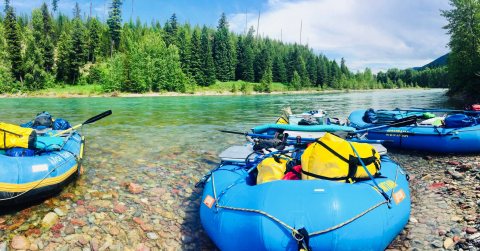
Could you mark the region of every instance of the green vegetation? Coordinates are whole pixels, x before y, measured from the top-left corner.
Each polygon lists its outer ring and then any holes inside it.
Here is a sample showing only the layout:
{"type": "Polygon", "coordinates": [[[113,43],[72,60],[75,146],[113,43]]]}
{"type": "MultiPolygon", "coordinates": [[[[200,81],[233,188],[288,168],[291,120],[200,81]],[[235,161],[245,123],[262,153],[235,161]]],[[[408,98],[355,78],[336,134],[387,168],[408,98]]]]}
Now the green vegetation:
{"type": "Polygon", "coordinates": [[[444,88],[448,87],[448,77],[447,79],[448,70],[446,66],[443,66],[435,68],[426,68],[421,70],[405,69],[407,70],[389,69],[386,73],[380,72],[376,75],[378,82],[382,83],[385,88],[403,88],[407,86],[417,86],[439,88],[444,88]]]}
{"type": "Polygon", "coordinates": [[[450,87],[449,95],[457,95],[463,98],[474,101],[480,101],[480,10],[480,2],[476,0],[450,0],[452,9],[447,11],[443,11],[443,16],[447,19],[448,24],[445,28],[451,36],[449,44],[451,51],[448,60],[448,67],[450,87]]]}
{"type": "Polygon", "coordinates": [[[354,73],[349,70],[343,58],[339,63],[313,51],[306,45],[289,44],[267,38],[254,36],[255,32],[252,26],[245,35],[231,33],[225,14],[221,15],[217,28],[202,27],[179,24],[175,13],[163,25],[157,21],[147,25],[138,21],[122,22],[122,0],[111,0],[108,20],[103,22],[94,17],[84,18],[78,3],[74,9],[72,18],[57,12],[58,0],[52,2],[53,14],[45,3],[28,15],[16,16],[14,9],[5,1],[4,15],[0,15],[0,93],[34,92],[39,93],[55,92],[91,95],[104,92],[120,93],[174,92],[191,93],[199,91],[237,92],[241,93],[262,92],[278,92],[294,90],[353,89],[397,88],[420,86],[425,87],[445,87],[445,68],[419,71],[393,69],[375,76],[370,69],[354,73]]]}

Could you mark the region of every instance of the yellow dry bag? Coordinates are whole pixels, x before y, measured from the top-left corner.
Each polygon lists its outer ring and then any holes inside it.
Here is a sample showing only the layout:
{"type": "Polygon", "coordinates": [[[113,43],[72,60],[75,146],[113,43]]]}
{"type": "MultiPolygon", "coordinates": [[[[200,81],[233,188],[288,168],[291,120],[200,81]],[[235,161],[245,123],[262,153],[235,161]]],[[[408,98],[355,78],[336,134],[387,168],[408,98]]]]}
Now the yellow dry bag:
{"type": "Polygon", "coordinates": [[[16,125],[4,123],[0,122],[0,149],[5,149],[17,147],[21,148],[25,148],[34,149],[36,141],[36,133],[34,129],[28,128],[24,128],[16,125]]]}
{"type": "Polygon", "coordinates": [[[276,155],[278,156],[266,158],[259,163],[257,167],[258,172],[257,179],[257,184],[260,184],[276,180],[280,180],[284,177],[286,169],[287,164],[290,158],[285,156],[280,156],[276,155]]]}
{"type": "Polygon", "coordinates": [[[359,160],[352,147],[357,151],[370,174],[374,176],[380,173],[380,156],[372,145],[363,143],[349,142],[330,133],[326,133],[323,137],[308,146],[301,157],[302,169],[302,180],[319,179],[323,179],[348,182],[352,183],[359,179],[363,179],[369,177],[359,160]]]}

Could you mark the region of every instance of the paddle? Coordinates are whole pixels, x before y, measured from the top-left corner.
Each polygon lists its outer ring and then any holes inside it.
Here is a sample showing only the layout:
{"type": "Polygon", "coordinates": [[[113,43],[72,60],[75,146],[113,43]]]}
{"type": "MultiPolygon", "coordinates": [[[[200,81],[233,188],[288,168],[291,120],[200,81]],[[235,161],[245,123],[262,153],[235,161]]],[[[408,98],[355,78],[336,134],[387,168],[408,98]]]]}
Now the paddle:
{"type": "Polygon", "coordinates": [[[410,125],[415,123],[417,119],[417,116],[413,115],[413,116],[406,117],[398,120],[394,122],[387,124],[369,128],[358,130],[357,130],[351,133],[356,133],[354,134],[366,132],[372,130],[380,129],[388,127],[400,127],[410,125]]]}
{"type": "Polygon", "coordinates": [[[109,110],[102,113],[88,119],[84,122],[83,123],[72,127],[66,130],[60,132],[54,135],[54,137],[59,136],[65,133],[67,133],[78,128],[83,126],[84,125],[93,123],[99,120],[112,114],[112,112],[113,111],[109,110]]]}
{"type": "Polygon", "coordinates": [[[450,112],[465,113],[480,113],[480,111],[459,110],[451,109],[443,109],[425,108],[413,108],[409,109],[396,109],[392,111],[398,111],[423,112],[441,112],[446,113],[450,112]]]}
{"type": "MultiPolygon", "coordinates": [[[[238,132],[234,131],[224,130],[219,130],[220,132],[234,134],[248,136],[255,138],[269,139],[273,139],[276,137],[273,135],[259,134],[238,132]]],[[[386,142],[383,140],[373,140],[353,139],[349,139],[350,141],[362,143],[368,143],[372,144],[377,143],[381,143],[379,144],[386,142]]],[[[303,142],[314,142],[318,139],[316,138],[301,138],[299,139],[303,142]]],[[[287,137],[287,140],[296,141],[298,137],[287,137]]]]}

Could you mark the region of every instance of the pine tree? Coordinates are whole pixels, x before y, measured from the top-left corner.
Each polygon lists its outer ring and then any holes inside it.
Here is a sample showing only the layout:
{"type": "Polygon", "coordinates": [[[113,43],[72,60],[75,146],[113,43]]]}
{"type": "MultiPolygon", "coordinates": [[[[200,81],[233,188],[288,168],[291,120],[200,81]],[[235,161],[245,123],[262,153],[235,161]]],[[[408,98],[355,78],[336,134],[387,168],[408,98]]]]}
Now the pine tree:
{"type": "Polygon", "coordinates": [[[5,0],[4,5],[4,12],[7,13],[9,8],[10,8],[10,0],[5,0]]]}
{"type": "Polygon", "coordinates": [[[122,19],[121,12],[122,0],[113,0],[110,8],[109,17],[107,21],[108,26],[109,28],[111,47],[111,53],[113,53],[113,49],[118,49],[120,44],[122,26],[121,25],[122,19]]]}
{"type": "Polygon", "coordinates": [[[22,81],[23,77],[23,73],[22,66],[23,68],[21,39],[19,27],[16,18],[13,8],[11,6],[7,9],[4,22],[5,36],[7,43],[7,49],[11,65],[12,76],[18,81],[22,81]]]}
{"type": "Polygon", "coordinates": [[[300,90],[302,86],[301,82],[301,78],[297,71],[294,71],[292,75],[291,86],[296,90],[300,90]]]}
{"type": "Polygon", "coordinates": [[[42,52],[43,62],[44,63],[43,67],[46,72],[51,72],[53,68],[54,64],[54,55],[53,32],[53,23],[49,12],[48,7],[44,2],[41,7],[43,25],[41,41],[42,52]]]}
{"type": "Polygon", "coordinates": [[[307,55],[306,68],[310,84],[316,84],[317,80],[317,68],[314,54],[312,53],[314,52],[311,52],[307,55]]]}
{"type": "Polygon", "coordinates": [[[181,66],[185,74],[190,72],[190,67],[191,47],[190,28],[187,24],[186,26],[180,29],[178,33],[177,40],[177,44],[176,44],[179,50],[179,54],[180,58],[181,66]]]}
{"type": "Polygon", "coordinates": [[[341,74],[343,74],[348,77],[350,77],[351,74],[347,66],[346,65],[345,60],[342,56],[341,60],[340,71],[341,69],[341,74]]]}
{"type": "Polygon", "coordinates": [[[200,33],[199,29],[195,28],[192,34],[191,42],[191,46],[190,69],[190,73],[193,78],[198,85],[206,85],[205,77],[203,71],[202,72],[203,64],[201,42],[200,33]]]}
{"type": "Polygon", "coordinates": [[[263,77],[263,75],[268,67],[271,67],[272,61],[270,55],[269,49],[267,44],[266,44],[264,45],[263,45],[259,52],[256,56],[254,64],[255,76],[255,82],[260,82],[260,81],[263,77]]]}
{"type": "Polygon", "coordinates": [[[57,11],[58,7],[58,1],[60,0],[52,0],[52,9],[55,13],[57,11]]]}
{"type": "Polygon", "coordinates": [[[79,5],[78,2],[76,2],[74,7],[73,12],[74,19],[81,19],[81,10],[79,5]]]}
{"type": "Polygon", "coordinates": [[[85,37],[83,24],[79,18],[73,19],[73,24],[71,36],[71,40],[72,46],[70,52],[70,67],[69,72],[68,79],[71,83],[75,83],[79,79],[80,75],[80,67],[84,66],[86,56],[84,48],[85,46],[84,41],[85,37]]]}
{"type": "Polygon", "coordinates": [[[278,56],[275,56],[273,61],[272,70],[273,80],[274,82],[287,83],[287,78],[285,64],[282,57],[277,55],[278,56]]]}
{"type": "Polygon", "coordinates": [[[272,90],[272,71],[271,66],[267,66],[264,73],[262,74],[262,78],[260,81],[260,85],[263,92],[270,93],[272,90]]]}
{"type": "Polygon", "coordinates": [[[178,33],[179,29],[178,26],[178,22],[177,17],[175,13],[173,13],[169,20],[164,27],[165,32],[165,36],[164,40],[165,40],[167,46],[172,45],[170,44],[178,45],[178,33]]]}
{"type": "Polygon", "coordinates": [[[88,53],[88,61],[95,63],[97,58],[99,48],[100,44],[100,24],[97,18],[92,18],[89,20],[88,33],[88,43],[87,47],[88,53]]]}
{"type": "Polygon", "coordinates": [[[447,19],[448,23],[444,28],[448,30],[448,34],[451,36],[449,44],[451,51],[448,60],[448,73],[451,84],[449,91],[449,95],[454,95],[465,96],[473,101],[479,101],[480,89],[480,79],[478,75],[480,71],[480,1],[472,1],[450,0],[451,9],[443,11],[442,15],[447,19]]]}
{"type": "Polygon", "coordinates": [[[253,70],[254,63],[253,40],[253,35],[254,31],[253,27],[251,27],[246,37],[244,38],[241,36],[238,37],[237,48],[237,56],[236,79],[239,80],[243,80],[249,82],[254,82],[254,68],[253,70]]]}
{"type": "Polygon", "coordinates": [[[215,74],[215,66],[213,58],[212,48],[210,36],[209,32],[206,26],[204,26],[202,30],[201,37],[201,57],[203,61],[203,66],[202,70],[203,70],[204,81],[202,85],[207,86],[214,84],[216,79],[215,74]]]}
{"type": "Polygon", "coordinates": [[[71,36],[65,32],[63,32],[60,37],[57,46],[57,54],[58,52],[57,59],[57,71],[56,69],[57,74],[56,77],[58,81],[68,81],[70,71],[71,67],[70,58],[72,47],[71,36]]]}
{"type": "Polygon", "coordinates": [[[28,40],[27,45],[24,61],[25,78],[24,80],[26,87],[30,90],[35,90],[44,89],[46,74],[43,68],[44,63],[43,60],[42,49],[38,47],[34,37],[30,37],[28,40]]]}
{"type": "Polygon", "coordinates": [[[213,55],[215,64],[216,76],[218,80],[222,81],[226,81],[233,80],[235,76],[235,69],[233,49],[230,39],[230,34],[228,30],[228,24],[225,13],[222,13],[215,35],[214,39],[213,50],[213,55]]]}

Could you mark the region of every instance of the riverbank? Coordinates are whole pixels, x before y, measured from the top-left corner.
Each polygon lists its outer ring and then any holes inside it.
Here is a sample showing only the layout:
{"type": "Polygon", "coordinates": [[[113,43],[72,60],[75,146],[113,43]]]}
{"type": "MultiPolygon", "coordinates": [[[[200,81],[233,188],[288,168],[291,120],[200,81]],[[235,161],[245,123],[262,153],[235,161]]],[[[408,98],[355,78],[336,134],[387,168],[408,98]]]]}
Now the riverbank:
{"type": "MultiPolygon", "coordinates": [[[[215,248],[201,226],[198,210],[202,191],[193,185],[210,170],[218,165],[218,154],[229,146],[245,144],[244,136],[218,133],[222,129],[244,132],[257,125],[275,121],[283,107],[290,104],[293,110],[298,112],[310,109],[323,109],[333,116],[344,118],[354,109],[382,106],[387,109],[398,107],[447,107],[443,90],[420,90],[389,90],[307,95],[212,96],[155,98],[50,98],[0,99],[0,112],[10,122],[21,123],[29,120],[39,111],[48,110],[53,116],[67,119],[72,124],[80,123],[95,114],[107,110],[113,110],[113,115],[83,128],[82,132],[86,138],[84,166],[85,173],[75,182],[67,186],[59,195],[25,209],[14,210],[0,216],[0,251],[15,244],[26,249],[61,250],[211,250],[215,248]],[[42,226],[43,221],[56,224],[42,226]]],[[[439,170],[431,168],[421,155],[399,154],[398,159],[408,170],[414,172],[417,168],[426,174],[445,175],[440,168],[448,165],[443,161],[438,163],[439,170]]],[[[419,199],[413,205],[412,216],[420,221],[425,215],[419,216],[417,208],[425,207],[432,203],[419,199]]],[[[424,241],[425,235],[416,234],[407,242],[424,241]]],[[[416,183],[412,177],[412,192],[421,189],[421,183],[416,183]]],[[[429,232],[427,236],[433,237],[438,235],[429,232]]],[[[464,159],[461,163],[468,163],[471,159],[464,159]]],[[[442,215],[451,213],[446,209],[442,215]]],[[[414,230],[417,225],[408,225],[414,230]]],[[[400,245],[405,242],[399,237],[400,245]]],[[[469,192],[470,200],[475,199],[469,192]]],[[[442,200],[452,200],[449,196],[442,200]]],[[[474,189],[466,187],[458,189],[474,189]]]]}
{"type": "Polygon", "coordinates": [[[351,92],[378,90],[386,90],[390,91],[411,89],[412,90],[430,89],[428,88],[415,88],[393,89],[342,89],[338,90],[332,89],[308,88],[301,90],[289,90],[287,86],[281,83],[272,83],[272,91],[268,93],[262,92],[255,92],[253,86],[258,84],[256,83],[246,83],[249,85],[247,89],[242,92],[238,89],[246,82],[240,81],[235,81],[233,82],[219,82],[214,85],[207,87],[197,87],[184,93],[174,92],[158,92],[136,93],[114,92],[104,92],[101,85],[80,85],[74,86],[70,85],[48,88],[36,91],[22,92],[6,94],[0,95],[0,98],[13,98],[36,97],[59,98],[71,98],[94,97],[149,97],[172,96],[229,96],[252,95],[270,95],[293,94],[307,94],[328,93],[351,92]]]}
{"type": "Polygon", "coordinates": [[[388,250],[392,251],[399,250],[478,250],[480,246],[480,161],[479,155],[461,156],[433,156],[422,154],[410,154],[402,151],[402,153],[389,153],[410,175],[410,183],[412,202],[411,216],[407,226],[391,245],[388,250]]]}
{"type": "MultiPolygon", "coordinates": [[[[27,209],[13,215],[0,216],[0,250],[4,250],[8,247],[35,250],[80,250],[87,248],[94,250],[149,250],[153,249],[184,250],[215,249],[213,245],[203,231],[198,218],[198,209],[202,190],[193,187],[204,170],[182,171],[178,174],[184,177],[182,182],[167,176],[169,171],[154,172],[156,167],[138,160],[134,165],[146,165],[143,175],[137,176],[135,180],[118,179],[102,172],[97,173],[97,177],[83,178],[77,182],[77,187],[91,182],[96,188],[89,188],[81,192],[64,191],[59,197],[48,200],[44,203],[51,209],[39,214],[33,214],[34,208],[27,209]],[[57,215],[56,220],[50,223],[48,228],[42,227],[48,214],[57,215]],[[161,186],[152,181],[155,177],[164,179],[161,186]]],[[[393,153],[392,157],[401,164],[410,175],[410,185],[412,197],[412,209],[409,224],[390,246],[388,250],[477,250],[480,246],[480,184],[480,156],[433,156],[403,153],[393,153]]],[[[215,163],[216,159],[214,152],[207,152],[203,163],[215,163]]],[[[181,165],[196,165],[201,164],[183,161],[181,165]]]]}

